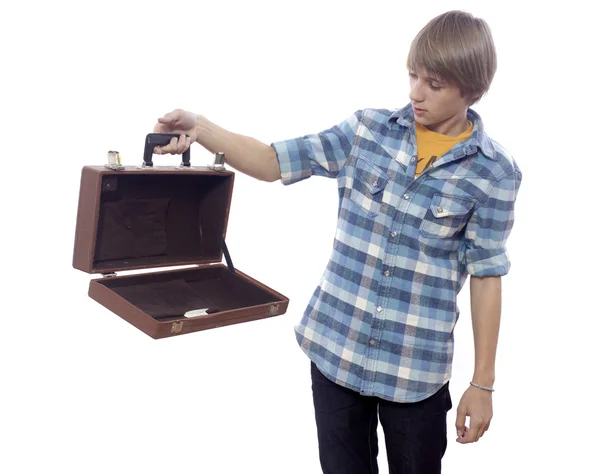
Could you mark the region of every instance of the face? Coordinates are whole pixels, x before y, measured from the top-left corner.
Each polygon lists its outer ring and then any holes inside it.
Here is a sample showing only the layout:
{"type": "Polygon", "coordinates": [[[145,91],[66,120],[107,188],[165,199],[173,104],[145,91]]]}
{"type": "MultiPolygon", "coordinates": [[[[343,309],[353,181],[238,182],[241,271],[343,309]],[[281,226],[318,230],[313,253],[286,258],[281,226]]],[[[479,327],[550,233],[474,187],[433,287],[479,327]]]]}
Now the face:
{"type": "Polygon", "coordinates": [[[466,130],[468,122],[466,117],[466,113],[472,97],[466,95],[462,96],[459,88],[455,85],[445,81],[421,68],[415,70],[409,70],[410,86],[410,92],[409,96],[413,109],[416,122],[435,132],[453,136],[458,135],[466,130]]]}

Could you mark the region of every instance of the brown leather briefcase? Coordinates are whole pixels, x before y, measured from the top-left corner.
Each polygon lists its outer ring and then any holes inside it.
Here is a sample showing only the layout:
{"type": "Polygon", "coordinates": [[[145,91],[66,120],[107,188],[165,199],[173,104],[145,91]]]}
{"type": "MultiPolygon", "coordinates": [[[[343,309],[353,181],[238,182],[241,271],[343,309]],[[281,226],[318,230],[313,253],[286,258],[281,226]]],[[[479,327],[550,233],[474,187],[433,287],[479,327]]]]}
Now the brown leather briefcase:
{"type": "Polygon", "coordinates": [[[235,174],[222,166],[223,154],[216,154],[215,166],[190,166],[189,150],[184,154],[181,166],[153,166],[152,149],[157,144],[166,144],[170,134],[149,134],[146,138],[143,166],[123,167],[112,152],[108,152],[112,160],[107,166],[83,166],[81,178],[73,261],[73,267],[91,274],[100,273],[102,277],[91,280],[89,287],[90,297],[154,339],[163,338],[281,315],[287,311],[289,299],[234,267],[225,242],[235,174]],[[181,267],[150,272],[146,269],[168,267],[181,267]],[[226,264],[221,263],[225,255],[226,264]]]}

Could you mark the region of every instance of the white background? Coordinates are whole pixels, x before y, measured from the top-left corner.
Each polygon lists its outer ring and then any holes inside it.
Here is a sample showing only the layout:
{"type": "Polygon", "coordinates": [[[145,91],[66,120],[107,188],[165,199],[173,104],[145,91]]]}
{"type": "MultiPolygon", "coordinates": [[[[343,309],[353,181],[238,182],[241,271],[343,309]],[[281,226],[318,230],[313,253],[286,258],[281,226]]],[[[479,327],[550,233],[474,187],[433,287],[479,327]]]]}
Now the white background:
{"type": "MultiPolygon", "coordinates": [[[[498,71],[490,93],[474,108],[483,116],[488,132],[514,155],[525,174],[509,248],[514,267],[504,281],[503,319],[498,354],[493,426],[479,443],[465,446],[454,443],[455,410],[473,371],[473,348],[467,284],[459,299],[462,313],[456,332],[457,348],[451,390],[455,407],[449,414],[449,447],[443,463],[445,473],[597,472],[598,418],[598,206],[598,37],[595,16],[581,2],[383,1],[154,1],[14,2],[2,7],[0,86],[2,253],[0,357],[0,473],[320,473],[307,359],[296,345],[293,330],[327,262],[334,234],[337,198],[335,181],[317,177],[288,187],[260,182],[237,173],[227,239],[235,266],[291,298],[289,310],[283,317],[154,341],[87,297],[90,276],[71,267],[80,173],[84,165],[105,163],[107,149],[119,149],[127,164],[140,165],[144,138],[160,115],[179,107],[202,113],[221,126],[268,143],[326,129],[362,107],[401,107],[407,103],[408,85],[405,61],[411,39],[430,18],[449,9],[465,9],[489,21],[498,51],[498,71]]],[[[200,165],[212,159],[210,153],[194,144],[191,161],[200,165]]],[[[155,157],[162,165],[179,164],[177,157],[155,157]]],[[[380,472],[388,472],[381,438],[380,472]]]]}

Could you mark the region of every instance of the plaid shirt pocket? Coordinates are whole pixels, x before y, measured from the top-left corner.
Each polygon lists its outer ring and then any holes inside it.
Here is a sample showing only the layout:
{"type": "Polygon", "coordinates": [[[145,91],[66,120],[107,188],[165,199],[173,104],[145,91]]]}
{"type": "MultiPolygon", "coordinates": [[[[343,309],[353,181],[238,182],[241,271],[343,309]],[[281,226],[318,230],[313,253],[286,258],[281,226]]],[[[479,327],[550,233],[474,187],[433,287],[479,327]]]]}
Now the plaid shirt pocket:
{"type": "Polygon", "coordinates": [[[422,236],[436,238],[450,238],[455,236],[461,232],[466,225],[474,207],[475,201],[470,199],[447,195],[441,193],[437,193],[433,195],[432,201],[421,224],[420,231],[422,236]]]}
{"type": "Polygon", "coordinates": [[[355,165],[351,191],[350,192],[350,200],[363,209],[369,216],[373,217],[378,214],[381,206],[383,192],[389,180],[389,176],[380,168],[370,163],[367,158],[361,155],[357,159],[355,165]]]}

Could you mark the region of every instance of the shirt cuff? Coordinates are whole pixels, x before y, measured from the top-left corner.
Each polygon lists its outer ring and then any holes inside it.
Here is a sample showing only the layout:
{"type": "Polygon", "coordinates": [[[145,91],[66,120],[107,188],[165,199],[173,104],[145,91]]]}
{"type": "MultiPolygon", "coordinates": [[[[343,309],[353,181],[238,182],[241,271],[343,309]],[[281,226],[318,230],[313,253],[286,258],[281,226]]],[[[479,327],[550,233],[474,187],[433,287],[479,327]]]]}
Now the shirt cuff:
{"type": "Polygon", "coordinates": [[[470,275],[478,277],[497,276],[503,276],[507,274],[511,267],[511,263],[506,248],[489,250],[485,249],[470,249],[466,251],[466,256],[467,270],[470,275]]]}
{"type": "Polygon", "coordinates": [[[308,178],[313,175],[310,158],[310,151],[303,137],[271,143],[270,146],[275,150],[280,169],[281,181],[285,186],[308,178]]]}

